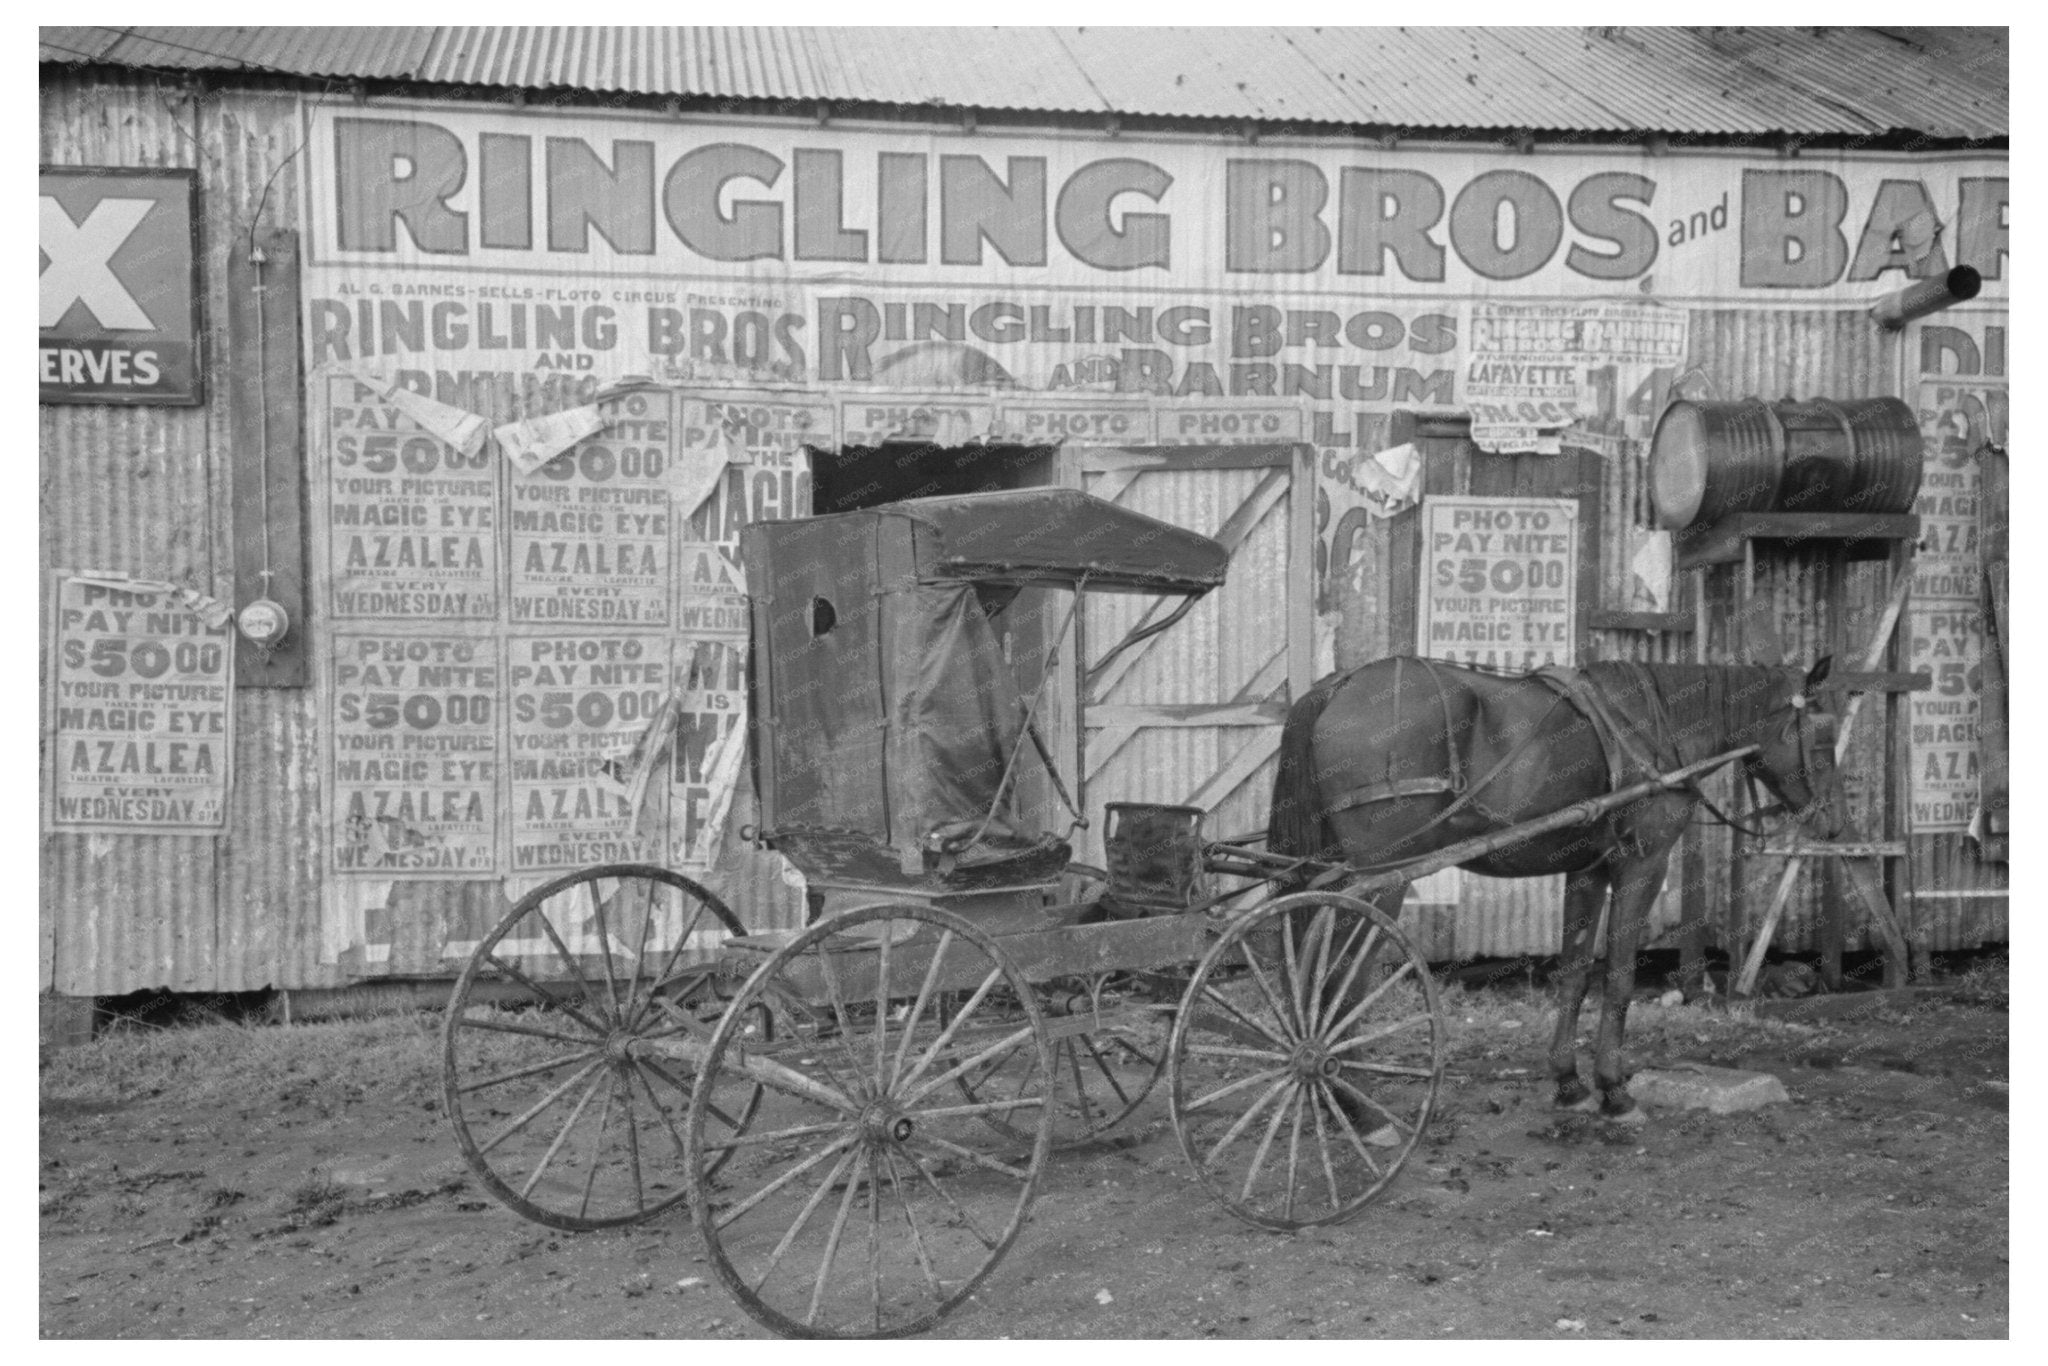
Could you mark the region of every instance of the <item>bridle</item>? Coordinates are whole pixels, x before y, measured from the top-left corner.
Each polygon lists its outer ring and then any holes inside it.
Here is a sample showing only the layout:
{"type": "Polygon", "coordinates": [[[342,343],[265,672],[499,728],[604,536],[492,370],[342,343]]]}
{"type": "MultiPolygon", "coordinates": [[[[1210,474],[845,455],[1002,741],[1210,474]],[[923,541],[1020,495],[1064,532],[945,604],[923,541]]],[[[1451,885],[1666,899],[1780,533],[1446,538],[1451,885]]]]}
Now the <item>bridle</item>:
{"type": "Polygon", "coordinates": [[[1810,718],[1810,701],[1803,687],[1789,699],[1788,707],[1792,714],[1786,728],[1792,731],[1798,759],[1798,775],[1808,786],[1808,802],[1796,811],[1790,810],[1782,799],[1765,806],[1758,791],[1763,784],[1758,755],[1743,761],[1742,772],[1752,808],[1760,824],[1754,826],[1745,825],[1724,812],[1695,785],[1694,790],[1710,813],[1722,823],[1751,838],[1763,839],[1771,832],[1760,823],[1767,818],[1782,814],[1795,823],[1805,820],[1824,799],[1825,794],[1817,777],[1816,759],[1823,742],[1820,737],[1821,728],[1810,718]]]}

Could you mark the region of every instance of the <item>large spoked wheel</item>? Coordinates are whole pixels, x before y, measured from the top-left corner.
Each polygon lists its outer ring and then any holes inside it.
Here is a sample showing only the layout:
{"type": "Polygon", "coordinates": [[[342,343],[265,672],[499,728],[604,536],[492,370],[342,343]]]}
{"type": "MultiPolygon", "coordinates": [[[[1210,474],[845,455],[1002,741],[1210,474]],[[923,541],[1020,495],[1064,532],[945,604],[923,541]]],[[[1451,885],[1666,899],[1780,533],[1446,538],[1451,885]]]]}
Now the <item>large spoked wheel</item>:
{"type": "Polygon", "coordinates": [[[1254,1226],[1281,1231],[1348,1220],[1385,1187],[1405,1163],[1430,1119],[1441,1078],[1447,1031],[1428,966],[1391,920],[1364,902],[1317,891],[1274,900],[1234,923],[1203,958],[1191,981],[1169,1043],[1169,1110],[1182,1150],[1204,1184],[1229,1211],[1254,1226]]]}
{"type": "MultiPolygon", "coordinates": [[[[651,865],[602,865],[557,878],[523,897],[476,949],[456,985],[444,1025],[444,1098],[463,1156],[483,1187],[524,1217],[555,1228],[581,1230],[628,1224],[660,1214],[688,1196],[683,1129],[694,1084],[694,1072],[647,1047],[657,1040],[692,1036],[707,1039],[725,1012],[735,984],[718,980],[712,966],[719,941],[744,930],[719,898],[685,877],[651,865]]],[[[720,1095],[712,1125],[743,1130],[761,1097],[751,1085],[720,1095]]],[[[765,1030],[767,1019],[757,1011],[749,1023],[765,1030]]]]}
{"type": "Polygon", "coordinates": [[[1051,1145],[1050,1040],[1031,989],[989,936],[953,912],[907,904],[854,909],[821,922],[779,950],[749,978],[707,1046],[689,1119],[694,1216],[718,1276],[751,1315],[778,1333],[800,1337],[881,1337],[920,1332],[962,1302],[1002,1259],[1021,1228],[1051,1145]],[[712,1099],[753,1083],[769,1091],[749,1131],[735,1135],[713,1115],[712,1099]],[[1019,1054],[1021,1084],[988,1101],[962,1097],[959,1078],[1019,1054]],[[755,1013],[773,1017],[773,1042],[756,1046],[743,1031],[755,1013]]]}
{"type": "MultiPolygon", "coordinates": [[[[1165,1011],[1147,1004],[1127,974],[1086,978],[1061,978],[1036,989],[1053,1043],[1054,1146],[1056,1150],[1095,1142],[1126,1120],[1148,1096],[1164,1070],[1169,1020],[1165,1011]]],[[[971,1101],[991,1101],[1033,1083],[1037,1064],[1036,1055],[1020,1050],[959,1078],[961,1094],[971,1101]]],[[[985,1121],[1006,1135],[1028,1142],[1028,1124],[1020,1130],[1000,1111],[991,1111],[985,1121]]]]}

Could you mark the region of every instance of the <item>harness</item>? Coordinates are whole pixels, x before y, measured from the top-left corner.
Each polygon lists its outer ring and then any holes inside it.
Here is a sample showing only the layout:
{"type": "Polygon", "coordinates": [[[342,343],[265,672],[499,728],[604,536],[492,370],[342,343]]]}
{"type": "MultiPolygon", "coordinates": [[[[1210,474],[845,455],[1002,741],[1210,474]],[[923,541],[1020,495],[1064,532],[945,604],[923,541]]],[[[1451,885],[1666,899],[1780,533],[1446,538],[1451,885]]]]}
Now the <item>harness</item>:
{"type": "MultiPolygon", "coordinates": [[[[1390,850],[1414,843],[1468,807],[1477,810],[1492,825],[1504,827],[1514,823],[1486,810],[1478,795],[1496,778],[1527,751],[1558,706],[1568,705],[1589,723],[1606,762],[1610,792],[1684,766],[1661,690],[1642,665],[1620,662],[1648,715],[1634,720],[1591,671],[1552,665],[1531,674],[1554,693],[1551,706],[1515,746],[1475,781],[1467,782],[1465,760],[1456,741],[1448,693],[1437,662],[1419,658],[1396,658],[1393,709],[1400,708],[1406,665],[1419,667],[1432,686],[1443,723],[1445,771],[1442,775],[1395,778],[1390,754],[1384,779],[1354,787],[1326,808],[1328,814],[1402,797],[1447,794],[1455,799],[1423,825],[1390,845],[1390,850]]],[[[1765,830],[1738,822],[1709,797],[1695,779],[1687,779],[1682,789],[1719,821],[1752,838],[1763,837],[1765,830]]],[[[1641,842],[1623,827],[1618,811],[1607,818],[1617,848],[1639,855],[1641,842]]],[[[1810,774],[1809,729],[1803,707],[1794,703],[1802,768],[1810,774]]],[[[1743,773],[1754,794],[1755,774],[1747,763],[1743,773]]],[[[1770,811],[1757,802],[1760,815],[1770,811]]]]}

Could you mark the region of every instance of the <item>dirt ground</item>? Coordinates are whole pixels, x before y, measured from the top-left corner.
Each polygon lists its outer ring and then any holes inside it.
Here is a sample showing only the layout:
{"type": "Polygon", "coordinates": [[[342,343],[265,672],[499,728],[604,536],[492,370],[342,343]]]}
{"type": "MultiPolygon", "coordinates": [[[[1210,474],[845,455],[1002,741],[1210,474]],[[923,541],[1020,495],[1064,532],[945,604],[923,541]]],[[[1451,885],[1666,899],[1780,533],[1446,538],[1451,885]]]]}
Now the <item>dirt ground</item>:
{"type": "MultiPolygon", "coordinates": [[[[1631,1019],[1631,1059],[1640,1067],[1692,1061],[1767,1070],[1785,1082],[1791,1102],[1731,1116],[1665,1109],[1631,1132],[1550,1112],[1541,1061],[1548,1014],[1540,999],[1454,992],[1452,1067],[1432,1130],[1391,1190],[1350,1225],[1286,1236],[1248,1229],[1211,1204],[1189,1174],[1157,1100],[1137,1117],[1126,1140],[1055,1156],[1022,1237],[979,1294],[932,1335],[967,1338],[1891,1337],[2004,1338],[2009,1327],[2007,1021],[2003,1001],[1934,993],[1844,1013],[1750,1019],[1697,1007],[1640,1006],[1631,1019]]],[[[135,1087],[66,1055],[45,1069],[40,1117],[40,1326],[43,1337],[763,1337],[712,1277],[686,1214],[619,1231],[566,1234],[523,1222],[468,1182],[437,1099],[431,1016],[381,1028],[407,1032],[413,1064],[393,1080],[293,1061],[296,1038],[347,1047],[349,1024],[264,1030],[262,1058],[224,1064],[245,1074],[135,1087]]]]}

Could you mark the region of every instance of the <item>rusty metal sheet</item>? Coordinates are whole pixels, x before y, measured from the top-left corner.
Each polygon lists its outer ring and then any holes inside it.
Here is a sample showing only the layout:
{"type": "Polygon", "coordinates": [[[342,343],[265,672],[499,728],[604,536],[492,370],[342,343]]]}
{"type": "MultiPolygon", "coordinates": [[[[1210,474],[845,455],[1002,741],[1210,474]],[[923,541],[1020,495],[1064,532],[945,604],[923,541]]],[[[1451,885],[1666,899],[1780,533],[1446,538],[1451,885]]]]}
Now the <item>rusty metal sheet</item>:
{"type": "Polygon", "coordinates": [[[1044,28],[936,27],[552,26],[129,28],[74,26],[41,30],[44,62],[98,61],[159,68],[269,72],[537,89],[561,88],[770,101],[831,101],[1388,127],[1851,136],[1905,129],[1959,138],[2006,137],[2010,124],[2005,30],[1615,27],[1044,28]]]}

